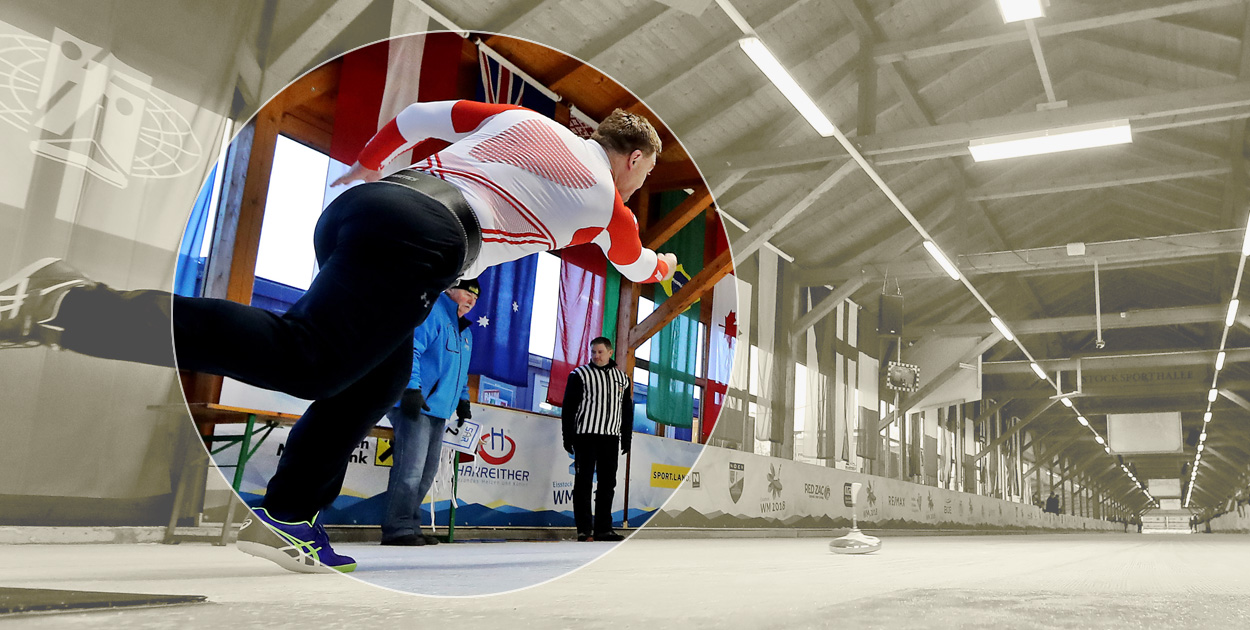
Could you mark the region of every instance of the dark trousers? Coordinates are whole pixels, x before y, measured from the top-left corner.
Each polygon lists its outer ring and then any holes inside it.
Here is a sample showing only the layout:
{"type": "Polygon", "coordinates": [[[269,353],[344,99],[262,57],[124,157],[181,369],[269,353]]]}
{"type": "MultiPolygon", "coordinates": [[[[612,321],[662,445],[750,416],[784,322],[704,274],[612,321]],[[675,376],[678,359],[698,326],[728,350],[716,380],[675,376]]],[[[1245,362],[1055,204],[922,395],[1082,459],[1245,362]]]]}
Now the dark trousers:
{"type": "Polygon", "coordinates": [[[465,261],[465,232],[452,212],[404,186],[387,183],[361,185],[344,192],[322,213],[313,237],[320,270],[306,294],[283,316],[221,299],[172,297],[160,291],[118,292],[103,286],[70,291],[55,323],[66,328],[59,343],[67,349],[100,357],[169,365],[176,351],[177,368],[232,377],[245,383],[315,401],[293,427],[276,473],[269,483],[263,505],[280,520],[307,520],[338,497],[352,451],[401,396],[411,371],[412,330],[424,321],[439,293],[455,283],[465,261]],[[169,347],[171,310],[174,347],[169,347]]]}
{"type": "Polygon", "coordinates": [[[579,434],[574,437],[574,461],[575,469],[573,495],[573,504],[576,527],[579,534],[590,534],[603,533],[612,529],[612,504],[616,482],[619,451],[619,437],[609,435],[579,434]],[[596,475],[598,479],[595,495],[592,530],[591,493],[596,475]]]}

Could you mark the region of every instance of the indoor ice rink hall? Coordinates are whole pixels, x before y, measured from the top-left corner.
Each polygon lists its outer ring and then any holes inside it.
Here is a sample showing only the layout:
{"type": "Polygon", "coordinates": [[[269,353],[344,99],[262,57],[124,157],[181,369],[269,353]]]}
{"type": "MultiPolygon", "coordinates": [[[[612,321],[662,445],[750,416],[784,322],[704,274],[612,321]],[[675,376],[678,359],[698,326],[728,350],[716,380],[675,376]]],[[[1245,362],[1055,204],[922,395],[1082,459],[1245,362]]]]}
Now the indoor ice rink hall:
{"type": "Polygon", "coordinates": [[[1250,236],[1250,0],[5,0],[0,14],[0,629],[328,628],[1153,630],[1250,628],[1250,303],[1241,304],[1250,236]]]}

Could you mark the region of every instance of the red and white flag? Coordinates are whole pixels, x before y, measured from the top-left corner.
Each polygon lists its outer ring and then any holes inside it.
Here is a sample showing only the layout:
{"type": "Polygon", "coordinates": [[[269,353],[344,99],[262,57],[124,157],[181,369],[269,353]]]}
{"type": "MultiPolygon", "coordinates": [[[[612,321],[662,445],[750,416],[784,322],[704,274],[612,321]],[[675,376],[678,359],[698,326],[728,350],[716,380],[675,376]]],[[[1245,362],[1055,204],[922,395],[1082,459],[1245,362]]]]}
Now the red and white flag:
{"type": "MultiPolygon", "coordinates": [[[[460,95],[457,88],[464,39],[454,33],[430,33],[399,38],[374,44],[349,53],[343,57],[330,152],[331,158],[348,165],[355,162],[361,150],[377,131],[411,103],[457,99],[460,95]]],[[[437,140],[426,140],[414,147],[411,156],[402,156],[389,164],[385,172],[401,169],[446,147],[447,143],[437,140]]]]}
{"type": "Polygon", "coordinates": [[[739,316],[738,302],[740,281],[732,273],[719,280],[713,290],[713,294],[707,380],[707,395],[704,402],[707,406],[700,429],[702,443],[706,443],[719,416],[733,372],[734,357],[739,337],[745,330],[739,316]]]}
{"type": "Polygon", "coordinates": [[[602,334],[607,261],[599,247],[591,243],[561,250],[561,272],[556,337],[548,386],[547,403],[562,407],[568,376],[572,369],[590,362],[590,342],[602,334]]]}

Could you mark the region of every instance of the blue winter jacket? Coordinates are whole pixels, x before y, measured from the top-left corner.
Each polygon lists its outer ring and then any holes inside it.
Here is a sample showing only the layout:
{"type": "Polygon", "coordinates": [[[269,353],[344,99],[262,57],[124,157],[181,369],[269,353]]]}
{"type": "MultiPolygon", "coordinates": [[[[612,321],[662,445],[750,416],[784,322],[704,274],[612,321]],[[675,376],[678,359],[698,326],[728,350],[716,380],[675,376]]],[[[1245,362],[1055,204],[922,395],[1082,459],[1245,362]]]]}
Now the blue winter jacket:
{"type": "Polygon", "coordinates": [[[473,340],[467,321],[457,316],[458,304],[445,293],[441,293],[425,322],[415,330],[413,348],[413,370],[408,385],[408,389],[420,389],[430,410],[425,412],[429,416],[441,419],[452,418],[460,400],[469,400],[468,375],[473,340]]]}

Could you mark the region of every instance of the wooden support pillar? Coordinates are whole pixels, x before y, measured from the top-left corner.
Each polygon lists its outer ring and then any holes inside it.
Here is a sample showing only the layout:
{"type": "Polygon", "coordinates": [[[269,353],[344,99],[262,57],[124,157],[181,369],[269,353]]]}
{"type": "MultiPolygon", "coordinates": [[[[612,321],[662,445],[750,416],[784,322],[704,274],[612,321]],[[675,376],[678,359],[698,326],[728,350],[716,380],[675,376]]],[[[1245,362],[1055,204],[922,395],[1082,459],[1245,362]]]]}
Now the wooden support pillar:
{"type": "MultiPolygon", "coordinates": [[[[805,336],[793,336],[779,333],[775,339],[774,367],[772,374],[774,382],[773,413],[773,439],[781,444],[781,458],[793,460],[795,452],[794,427],[796,380],[796,366],[800,347],[805,346],[805,336]]],[[[780,304],[777,315],[776,326],[777,331],[788,331],[800,312],[799,287],[795,281],[795,269],[784,264],[779,267],[780,277],[778,284],[780,304]]],[[[859,413],[856,408],[848,417],[855,417],[859,413]]]]}
{"type": "MultiPolygon", "coordinates": [[[[283,99],[274,99],[247,125],[241,129],[228,149],[217,216],[215,220],[209,259],[207,263],[203,296],[227,299],[244,304],[250,304],[266,200],[276,144],[284,109],[283,99]]],[[[180,375],[187,401],[216,403],[220,400],[222,376],[182,371],[180,375]]]]}
{"type": "MultiPolygon", "coordinates": [[[[616,361],[618,365],[632,380],[636,361],[636,350],[645,339],[636,342],[631,337],[631,332],[637,319],[639,299],[641,294],[641,286],[622,277],[618,310],[616,361]]],[[[640,230],[649,224],[651,199],[650,188],[644,185],[636,194],[636,201],[630,206],[634,209],[640,230]]]]}

